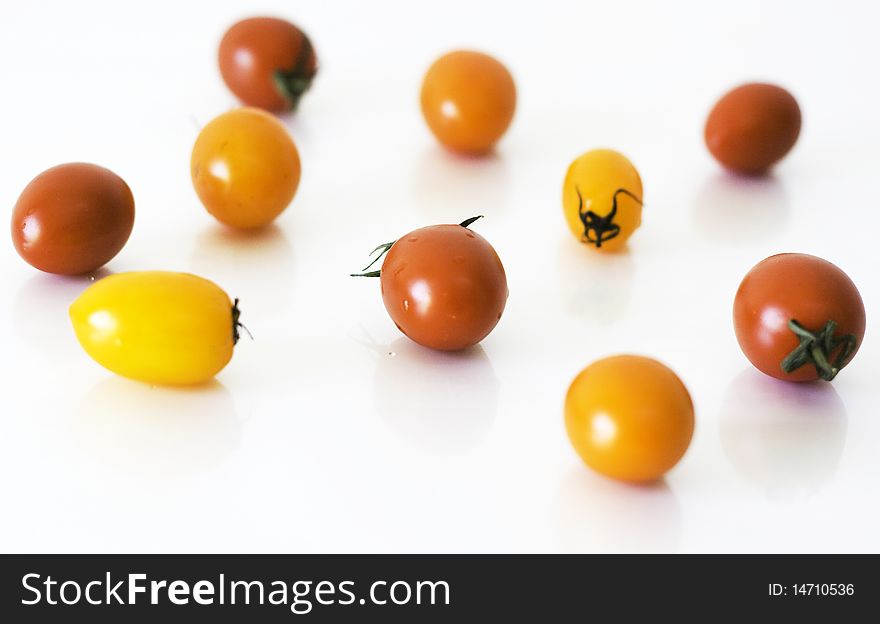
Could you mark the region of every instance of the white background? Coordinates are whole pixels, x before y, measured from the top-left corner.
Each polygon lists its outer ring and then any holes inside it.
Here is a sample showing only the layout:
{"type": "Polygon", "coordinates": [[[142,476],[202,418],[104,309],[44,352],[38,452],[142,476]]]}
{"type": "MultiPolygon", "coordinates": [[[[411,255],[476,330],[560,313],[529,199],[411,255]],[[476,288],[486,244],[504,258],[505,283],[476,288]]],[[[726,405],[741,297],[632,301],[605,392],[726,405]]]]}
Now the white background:
{"type": "Polygon", "coordinates": [[[10,241],[0,245],[0,385],[0,551],[481,551],[879,551],[880,432],[877,379],[880,374],[877,174],[880,164],[877,13],[875,3],[735,2],[400,2],[3,2],[0,12],[0,202],[8,216],[26,182],[51,165],[84,159],[111,168],[131,184],[138,211],[133,237],[108,270],[173,269],[203,274],[240,299],[254,342],[244,339],[215,383],[198,390],[162,390],[116,378],[89,359],[75,341],[65,310],[89,281],[42,275],[18,258],[10,241]],[[220,37],[233,20],[255,14],[276,14],[302,25],[317,47],[321,69],[296,118],[285,120],[301,152],[304,173],[297,196],[276,227],[259,236],[236,235],[221,228],[202,209],[189,183],[189,154],[199,126],[236,104],[219,77],[215,56],[220,37]],[[868,333],[859,355],[832,385],[794,386],[770,380],[750,368],[732,334],[731,305],[739,280],[759,259],[784,250],[817,254],[841,266],[859,286],[869,315],[868,333]],[[376,281],[350,279],[374,246],[426,224],[458,222],[476,213],[487,216],[473,227],[492,242],[506,266],[511,294],[505,316],[479,349],[460,355],[438,355],[415,346],[399,334],[384,311],[376,281]],[[598,357],[621,352],[648,354],[669,363],[690,389],[698,412],[691,450],[663,483],[651,489],[620,485],[590,473],[569,447],[562,421],[562,398],[573,375],[598,357]],[[449,156],[436,145],[419,116],[420,77],[435,57],[458,46],[486,50],[506,62],[519,86],[518,114],[495,156],[480,161],[449,156]],[[702,145],[702,125],[712,104],[727,88],[757,78],[789,87],[801,103],[805,125],[798,146],[770,179],[748,183],[722,174],[702,145]],[[600,145],[616,148],[631,157],[645,180],[645,217],[626,254],[605,257],[577,244],[563,223],[560,184],[571,159],[600,145]]]}

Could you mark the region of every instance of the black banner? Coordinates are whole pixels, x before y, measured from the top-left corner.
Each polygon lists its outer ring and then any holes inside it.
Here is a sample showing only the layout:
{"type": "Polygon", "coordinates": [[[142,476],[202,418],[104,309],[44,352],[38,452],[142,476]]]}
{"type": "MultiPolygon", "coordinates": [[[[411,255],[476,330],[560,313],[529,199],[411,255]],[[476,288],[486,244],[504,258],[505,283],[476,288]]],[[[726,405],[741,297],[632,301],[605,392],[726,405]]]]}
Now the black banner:
{"type": "Polygon", "coordinates": [[[612,621],[629,621],[650,613],[663,620],[691,616],[704,622],[739,615],[758,621],[774,616],[842,619],[873,612],[879,590],[876,555],[759,555],[250,555],[11,555],[0,557],[0,615],[3,622],[190,622],[345,622],[350,621],[421,622],[469,621],[478,617],[549,622],[576,619],[599,621],[612,614],[612,621]]]}

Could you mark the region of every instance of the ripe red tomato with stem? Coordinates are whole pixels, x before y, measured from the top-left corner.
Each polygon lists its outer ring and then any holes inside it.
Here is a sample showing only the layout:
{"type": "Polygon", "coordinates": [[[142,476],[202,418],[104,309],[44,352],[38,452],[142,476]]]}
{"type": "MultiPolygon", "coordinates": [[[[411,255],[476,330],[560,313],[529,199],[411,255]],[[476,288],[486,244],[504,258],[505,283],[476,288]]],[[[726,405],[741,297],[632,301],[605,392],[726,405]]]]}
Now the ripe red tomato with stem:
{"type": "Polygon", "coordinates": [[[744,353],[754,366],[766,374],[779,379],[794,381],[832,380],[851,360],[861,345],[866,325],[864,304],[855,284],[841,269],[826,260],[806,254],[786,253],[772,256],[757,264],[744,278],[736,294],[733,313],[736,336],[744,353]]]}
{"type": "Polygon", "coordinates": [[[284,20],[270,17],[253,17],[236,22],[225,34],[219,48],[219,64],[222,77],[229,88],[243,103],[272,112],[281,112],[295,110],[302,95],[309,88],[317,70],[317,58],[310,40],[297,26],[284,20]]]}
{"type": "Polygon", "coordinates": [[[351,274],[360,277],[379,277],[385,307],[398,329],[412,340],[426,347],[447,351],[458,351],[477,344],[492,331],[502,316],[508,295],[506,276],[502,263],[494,249],[486,239],[468,228],[478,217],[474,217],[456,225],[434,225],[414,230],[396,241],[378,246],[372,253],[380,252],[362,273],[351,274]],[[368,271],[383,255],[384,260],[381,270],[368,271]]]}

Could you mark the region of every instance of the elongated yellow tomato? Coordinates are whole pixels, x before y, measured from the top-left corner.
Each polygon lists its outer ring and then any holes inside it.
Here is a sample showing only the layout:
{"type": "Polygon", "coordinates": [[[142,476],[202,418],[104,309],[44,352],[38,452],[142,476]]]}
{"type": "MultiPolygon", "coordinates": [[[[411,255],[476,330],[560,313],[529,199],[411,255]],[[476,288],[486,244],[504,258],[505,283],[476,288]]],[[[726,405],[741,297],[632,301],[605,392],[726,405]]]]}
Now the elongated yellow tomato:
{"type": "Polygon", "coordinates": [[[207,381],[224,368],[231,358],[238,335],[238,309],[223,290],[209,280],[190,274],[160,271],[147,271],[116,274],[100,280],[88,288],[71,306],[70,315],[78,340],[87,353],[101,365],[119,375],[144,382],[165,385],[190,385],[207,381]]]}
{"type": "Polygon", "coordinates": [[[572,162],[565,177],[563,188],[563,209],[567,223],[573,235],[581,241],[598,249],[610,251],[622,250],[628,239],[640,225],[643,199],[641,179],[636,169],[624,155],[609,149],[597,149],[585,153],[572,162]]]}

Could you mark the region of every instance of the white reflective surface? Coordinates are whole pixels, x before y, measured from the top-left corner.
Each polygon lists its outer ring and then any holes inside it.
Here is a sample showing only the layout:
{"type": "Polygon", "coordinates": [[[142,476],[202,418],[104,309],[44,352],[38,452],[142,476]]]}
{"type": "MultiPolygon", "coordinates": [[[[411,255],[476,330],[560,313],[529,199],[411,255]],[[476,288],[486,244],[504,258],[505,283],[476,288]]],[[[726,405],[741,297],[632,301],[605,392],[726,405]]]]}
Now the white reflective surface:
{"type": "Polygon", "coordinates": [[[258,10],[291,18],[310,32],[322,66],[296,117],[285,119],[302,155],[303,175],[297,197],[276,226],[254,236],[225,231],[201,208],[189,181],[189,153],[200,126],[235,104],[215,68],[216,46],[225,28],[250,10],[244,1],[174,3],[172,11],[145,4],[4,2],[0,11],[0,70],[5,85],[0,203],[8,213],[27,181],[51,165],[74,160],[96,161],[126,178],[136,198],[137,220],[130,243],[102,274],[137,269],[185,270],[213,279],[240,302],[250,332],[216,382],[192,391],[154,388],[115,378],[82,353],[68,324],[67,306],[90,281],[41,275],[19,260],[9,240],[0,245],[0,320],[5,328],[0,365],[0,551],[735,551],[879,551],[880,344],[874,330],[880,313],[877,184],[880,144],[876,8],[864,1],[817,9],[776,2],[456,3],[385,2],[263,2],[258,10]],[[754,263],[781,250],[814,253],[835,262],[853,278],[865,300],[869,325],[863,349],[832,386],[786,386],[752,371],[735,341],[730,312],[738,282],[754,263]],[[370,249],[425,224],[458,222],[477,213],[486,216],[473,226],[495,246],[507,269],[511,297],[501,323],[480,346],[460,355],[428,352],[403,338],[385,314],[376,280],[347,277],[367,264],[370,249]],[[661,358],[680,374],[696,402],[697,428],[690,451],[662,483],[644,489],[607,481],[582,466],[566,440],[561,405],[570,380],[593,359],[625,351],[661,358]],[[518,83],[520,109],[497,153],[479,161],[450,155],[437,148],[419,116],[420,77],[437,55],[462,44],[486,50],[506,62],[518,83]],[[713,101],[730,86],[750,78],[780,81],[801,100],[805,126],[798,146],[771,178],[738,180],[719,172],[702,145],[702,124],[713,101]],[[596,255],[573,240],[561,215],[561,183],[569,162],[586,149],[604,146],[623,150],[641,171],[645,189],[643,223],[624,254],[596,255]]]}

